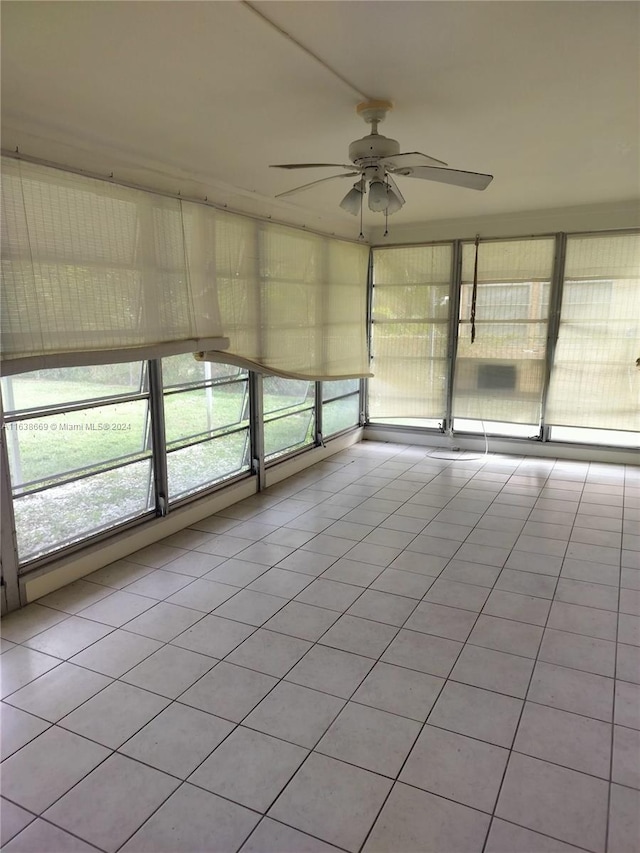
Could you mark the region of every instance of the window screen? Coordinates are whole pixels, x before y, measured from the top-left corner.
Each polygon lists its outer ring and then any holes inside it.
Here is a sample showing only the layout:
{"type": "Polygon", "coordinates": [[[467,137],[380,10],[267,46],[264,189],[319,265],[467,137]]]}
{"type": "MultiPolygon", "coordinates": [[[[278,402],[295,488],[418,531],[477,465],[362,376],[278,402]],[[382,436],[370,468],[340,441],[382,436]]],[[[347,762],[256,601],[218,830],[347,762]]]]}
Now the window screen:
{"type": "Polygon", "coordinates": [[[474,243],[463,244],[459,332],[455,370],[453,418],[524,424],[539,424],[545,367],[549,297],[554,255],[554,238],[487,242],[479,244],[476,309],[476,341],[471,344],[471,314],[475,252],[474,243]]]}
{"type": "Polygon", "coordinates": [[[608,234],[568,237],[559,333],[555,354],[546,417],[548,424],[576,427],[635,431],[640,430],[640,371],[635,362],[640,356],[640,234],[608,234]]]}
{"type": "Polygon", "coordinates": [[[2,396],[19,562],[23,564],[152,511],[154,506],[148,377],[145,361],[119,364],[43,370],[2,378],[2,396]]]}
{"type": "Polygon", "coordinates": [[[452,245],[417,246],[373,250],[374,284],[372,314],[372,371],[375,377],[369,381],[369,408],[371,421],[387,421],[399,418],[444,418],[446,410],[447,359],[452,245]]]}
{"type": "Polygon", "coordinates": [[[164,408],[169,492],[170,501],[174,501],[228,478],[249,470],[249,404],[247,372],[235,366],[196,361],[191,355],[178,355],[163,359],[164,408]]]}
{"type": "Polygon", "coordinates": [[[322,429],[323,437],[327,437],[359,425],[361,409],[360,400],[360,381],[356,379],[322,383],[322,429]]]}
{"type": "Polygon", "coordinates": [[[265,459],[270,462],[277,457],[312,444],[314,439],[315,411],[315,384],[304,380],[291,380],[276,376],[266,376],[263,385],[264,432],[265,459]]]}

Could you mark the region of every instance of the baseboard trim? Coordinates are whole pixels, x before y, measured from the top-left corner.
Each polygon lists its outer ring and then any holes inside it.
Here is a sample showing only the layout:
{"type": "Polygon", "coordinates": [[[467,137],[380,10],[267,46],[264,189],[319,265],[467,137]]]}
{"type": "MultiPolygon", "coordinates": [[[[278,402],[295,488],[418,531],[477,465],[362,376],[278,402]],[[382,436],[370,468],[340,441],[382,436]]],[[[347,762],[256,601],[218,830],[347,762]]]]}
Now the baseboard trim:
{"type": "MultiPolygon", "coordinates": [[[[516,438],[488,436],[488,453],[498,453],[547,458],[614,464],[640,465],[640,454],[634,448],[617,448],[556,442],[540,442],[516,438]]],[[[364,429],[363,441],[367,440],[432,447],[455,448],[477,452],[484,452],[486,448],[484,436],[455,434],[453,441],[446,435],[418,428],[414,429],[404,427],[368,425],[364,429]]]]}

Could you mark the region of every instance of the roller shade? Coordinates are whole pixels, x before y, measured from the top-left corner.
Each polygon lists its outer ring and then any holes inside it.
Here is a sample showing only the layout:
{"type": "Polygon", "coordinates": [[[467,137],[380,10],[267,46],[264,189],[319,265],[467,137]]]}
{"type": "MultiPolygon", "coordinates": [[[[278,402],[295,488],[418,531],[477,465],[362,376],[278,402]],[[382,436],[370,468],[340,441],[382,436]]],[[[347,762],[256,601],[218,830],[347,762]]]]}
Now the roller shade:
{"type": "MultiPolygon", "coordinates": [[[[478,282],[509,283],[518,281],[549,280],[553,258],[554,238],[532,238],[526,239],[480,241],[479,252],[478,282]]],[[[463,247],[462,268],[462,282],[467,283],[472,281],[475,253],[475,245],[471,242],[466,242],[463,247]]]]}
{"type": "Polygon", "coordinates": [[[369,383],[369,409],[371,421],[398,418],[444,418],[446,409],[447,358],[449,319],[449,294],[452,260],[452,245],[447,244],[416,247],[404,247],[376,249],[373,254],[374,286],[372,312],[372,368],[375,376],[369,383]]]}
{"type": "Polygon", "coordinates": [[[555,243],[553,237],[535,239],[480,242],[478,249],[478,282],[476,306],[476,342],[471,343],[470,313],[472,300],[475,247],[473,243],[464,243],[463,250],[460,313],[453,402],[453,418],[528,424],[539,424],[544,383],[548,312],[555,243]]]}
{"type": "Polygon", "coordinates": [[[329,380],[369,375],[366,329],[368,247],[225,213],[201,205],[184,204],[188,262],[192,277],[203,280],[213,274],[222,327],[231,344],[224,353],[202,352],[200,358],[220,360],[263,372],[299,379],[329,380]],[[207,235],[206,241],[198,246],[193,234],[207,235]]]}
{"type": "Polygon", "coordinates": [[[565,280],[594,279],[612,279],[638,281],[640,270],[640,233],[622,233],[618,234],[600,234],[568,236],[565,263],[565,280]]]}
{"type": "Polygon", "coordinates": [[[636,365],[636,359],[640,358],[640,233],[568,237],[559,332],[552,371],[546,418],[550,425],[634,431],[640,430],[640,370],[636,365]]]}
{"type": "Polygon", "coordinates": [[[180,201],[49,168],[3,157],[2,204],[2,355],[4,372],[47,366],[47,357],[52,357],[52,363],[82,364],[87,354],[128,349],[127,359],[160,352],[158,345],[183,342],[188,346],[211,339],[215,346],[225,344],[212,288],[195,290],[188,279],[180,201]]]}
{"type": "Polygon", "coordinates": [[[367,247],[240,216],[44,166],[3,157],[2,215],[2,369],[5,374],[44,367],[162,356],[179,352],[205,352],[208,357],[311,380],[367,375],[366,318],[367,247]]]}

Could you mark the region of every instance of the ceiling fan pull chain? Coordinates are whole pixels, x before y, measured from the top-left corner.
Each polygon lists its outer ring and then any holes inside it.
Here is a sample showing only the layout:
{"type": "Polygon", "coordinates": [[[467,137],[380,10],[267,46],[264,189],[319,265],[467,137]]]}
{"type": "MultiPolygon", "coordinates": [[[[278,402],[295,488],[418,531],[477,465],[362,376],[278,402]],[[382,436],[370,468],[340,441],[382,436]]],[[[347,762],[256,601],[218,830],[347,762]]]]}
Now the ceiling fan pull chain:
{"type": "Polygon", "coordinates": [[[476,233],[475,244],[475,253],[474,266],[473,283],[471,307],[470,319],[471,323],[471,343],[474,343],[476,335],[476,328],[475,324],[477,295],[478,275],[478,259],[479,235],[476,233]]]}
{"type": "MultiPolygon", "coordinates": [[[[385,229],[383,237],[384,236],[388,236],[388,203],[384,210],[385,218],[385,229]]],[[[387,197],[389,194],[389,183],[387,179],[386,183],[387,191],[387,197]]]]}
{"type": "Polygon", "coordinates": [[[364,190],[361,195],[360,202],[360,230],[359,239],[364,239],[363,228],[363,210],[364,190]]]}

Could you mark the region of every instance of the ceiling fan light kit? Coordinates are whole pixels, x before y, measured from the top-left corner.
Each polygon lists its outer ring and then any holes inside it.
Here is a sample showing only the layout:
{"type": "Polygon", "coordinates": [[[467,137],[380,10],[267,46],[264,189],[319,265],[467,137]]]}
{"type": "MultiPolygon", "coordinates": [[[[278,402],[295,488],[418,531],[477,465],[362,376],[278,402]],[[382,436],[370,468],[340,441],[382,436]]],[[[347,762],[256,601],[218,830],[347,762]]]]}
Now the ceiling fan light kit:
{"type": "Polygon", "coordinates": [[[366,189],[365,179],[362,178],[354,184],[352,188],[345,196],[340,203],[340,207],[349,213],[355,216],[360,212],[363,199],[366,189]]]}
{"type": "Polygon", "coordinates": [[[369,189],[369,196],[368,203],[369,209],[375,212],[382,212],[387,209],[389,201],[387,193],[387,185],[377,176],[370,180],[369,189]]]}
{"type": "Polygon", "coordinates": [[[492,180],[492,175],[447,168],[445,162],[418,152],[401,153],[399,142],[378,133],[378,125],[393,107],[391,102],[383,100],[370,100],[357,105],[356,111],[371,127],[371,133],[349,144],[349,157],[352,164],[336,164],[318,163],[273,165],[272,168],[296,169],[301,168],[343,168],[351,171],[312,182],[278,194],[277,198],[291,195],[320,183],[346,177],[361,176],[340,203],[340,207],[354,216],[361,212],[364,198],[368,185],[368,206],[371,211],[391,215],[401,209],[405,202],[393,176],[417,178],[477,190],[484,190],[492,180]]]}
{"type": "Polygon", "coordinates": [[[387,183],[388,203],[386,209],[386,214],[389,216],[397,212],[405,204],[405,200],[395,182],[388,178],[387,183]]]}

